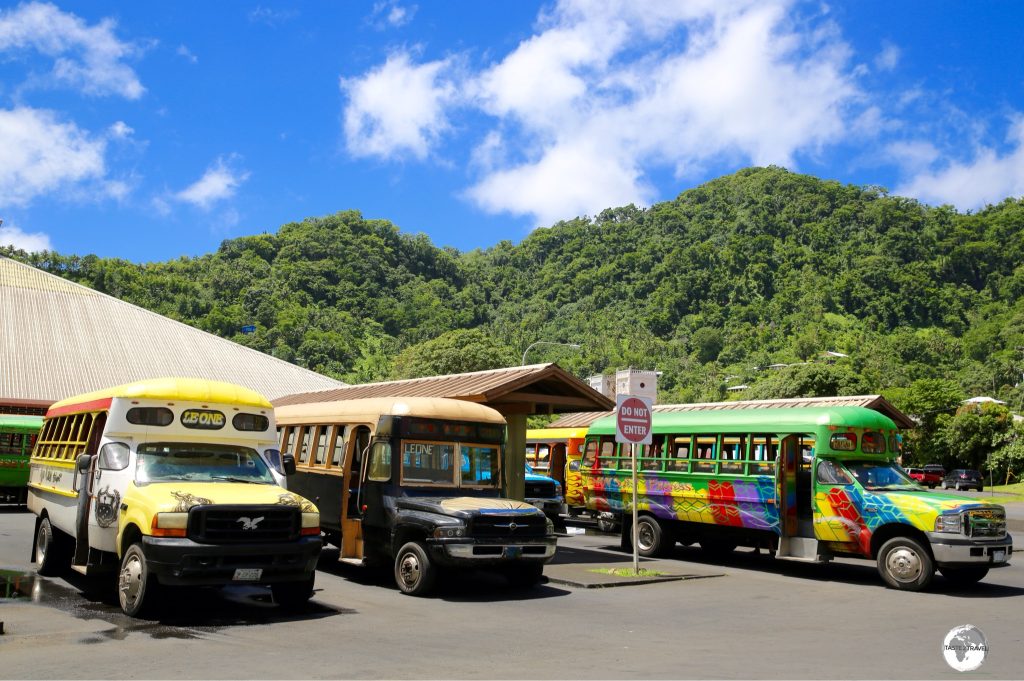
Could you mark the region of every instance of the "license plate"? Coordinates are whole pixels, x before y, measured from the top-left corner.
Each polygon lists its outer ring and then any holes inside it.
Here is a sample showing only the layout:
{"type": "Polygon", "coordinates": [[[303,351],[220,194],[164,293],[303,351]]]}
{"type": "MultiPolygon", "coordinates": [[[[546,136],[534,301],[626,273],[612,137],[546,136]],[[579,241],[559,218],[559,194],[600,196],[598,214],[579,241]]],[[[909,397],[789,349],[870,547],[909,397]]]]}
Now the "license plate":
{"type": "Polygon", "coordinates": [[[994,550],[992,556],[993,562],[1001,562],[1005,561],[1005,550],[994,550]]]}
{"type": "Polygon", "coordinates": [[[233,580],[238,581],[255,581],[260,579],[262,574],[262,568],[249,568],[245,569],[241,568],[235,570],[233,580]]]}
{"type": "Polygon", "coordinates": [[[522,556],[522,547],[518,546],[508,546],[503,548],[503,557],[508,558],[518,558],[522,556]]]}

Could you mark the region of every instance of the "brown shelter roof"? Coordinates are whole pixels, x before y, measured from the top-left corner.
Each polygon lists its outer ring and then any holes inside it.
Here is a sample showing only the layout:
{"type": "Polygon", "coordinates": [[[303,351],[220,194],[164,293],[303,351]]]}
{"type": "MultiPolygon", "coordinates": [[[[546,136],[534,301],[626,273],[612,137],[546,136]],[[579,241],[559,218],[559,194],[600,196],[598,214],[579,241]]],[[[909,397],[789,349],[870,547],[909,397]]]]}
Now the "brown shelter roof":
{"type": "MultiPolygon", "coordinates": [[[[862,395],[860,396],[848,396],[731,401],[725,402],[664,405],[654,405],[653,410],[657,412],[671,412],[776,408],[826,407],[833,406],[859,406],[869,408],[879,412],[892,419],[900,429],[915,427],[915,422],[880,395],[862,395]]],[[[596,420],[613,412],[586,412],[588,413],[567,414],[548,425],[549,428],[572,427],[587,427],[596,420]]]]}
{"type": "Polygon", "coordinates": [[[554,363],[550,363],[431,377],[366,384],[290,395],[273,401],[275,407],[304,403],[378,397],[444,397],[485,404],[507,414],[557,413],[585,409],[613,409],[615,403],[554,363]]]}

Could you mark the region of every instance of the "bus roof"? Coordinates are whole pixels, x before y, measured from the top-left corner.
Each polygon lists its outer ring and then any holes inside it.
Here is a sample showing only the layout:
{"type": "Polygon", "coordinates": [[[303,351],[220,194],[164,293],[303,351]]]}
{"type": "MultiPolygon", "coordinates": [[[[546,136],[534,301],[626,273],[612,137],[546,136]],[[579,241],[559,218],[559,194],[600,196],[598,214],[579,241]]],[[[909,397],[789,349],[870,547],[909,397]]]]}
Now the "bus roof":
{"type": "Polygon", "coordinates": [[[164,377],[130,383],[79,395],[54,403],[47,413],[47,418],[59,415],[107,408],[113,398],[125,398],[171,400],[225,404],[267,409],[273,409],[272,405],[263,395],[247,388],[230,383],[194,378],[164,377]]]}
{"type": "Polygon", "coordinates": [[[24,415],[0,414],[0,432],[8,432],[31,433],[39,431],[45,417],[36,415],[24,415]]]}
{"type": "MultiPolygon", "coordinates": [[[[734,410],[717,410],[678,412],[652,412],[652,432],[680,431],[685,432],[697,432],[701,430],[730,431],[736,432],[762,430],[771,431],[785,431],[822,425],[891,430],[898,428],[892,419],[876,411],[864,407],[848,406],[831,407],[777,408],[734,410]]],[[[589,432],[599,434],[615,434],[616,420],[613,415],[594,421],[589,432]]]]}
{"type": "Polygon", "coordinates": [[[528,429],[526,432],[526,441],[533,441],[562,440],[570,438],[582,438],[586,436],[587,428],[543,428],[541,429],[528,429]]]}
{"type": "Polygon", "coordinates": [[[332,422],[349,420],[376,423],[381,415],[410,415],[420,417],[505,424],[505,418],[497,411],[489,407],[468,401],[437,397],[377,397],[323,402],[315,402],[280,406],[275,408],[275,419],[279,425],[285,425],[318,422],[332,422]]]}

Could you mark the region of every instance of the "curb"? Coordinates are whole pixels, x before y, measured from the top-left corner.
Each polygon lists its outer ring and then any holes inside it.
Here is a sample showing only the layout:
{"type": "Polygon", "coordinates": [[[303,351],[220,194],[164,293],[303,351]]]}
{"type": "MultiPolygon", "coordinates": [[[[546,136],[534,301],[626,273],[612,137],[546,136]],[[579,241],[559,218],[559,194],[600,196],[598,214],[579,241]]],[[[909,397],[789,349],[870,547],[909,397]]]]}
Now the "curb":
{"type": "Polygon", "coordinates": [[[693,580],[725,576],[723,574],[699,574],[665,575],[646,577],[629,577],[607,576],[602,581],[602,576],[594,572],[595,581],[582,581],[569,578],[546,575],[548,583],[589,589],[606,588],[678,581],[693,580]]]}

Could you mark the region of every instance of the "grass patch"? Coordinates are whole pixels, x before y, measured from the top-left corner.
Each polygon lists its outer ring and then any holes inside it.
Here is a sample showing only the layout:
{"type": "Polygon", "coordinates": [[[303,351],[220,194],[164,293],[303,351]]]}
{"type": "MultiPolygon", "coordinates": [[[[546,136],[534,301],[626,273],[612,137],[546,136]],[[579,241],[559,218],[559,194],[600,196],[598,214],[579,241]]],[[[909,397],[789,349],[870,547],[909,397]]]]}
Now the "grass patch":
{"type": "Polygon", "coordinates": [[[640,568],[639,572],[635,572],[633,567],[627,568],[601,568],[589,569],[588,571],[593,573],[623,577],[655,577],[668,575],[666,573],[655,570],[640,568]]]}

